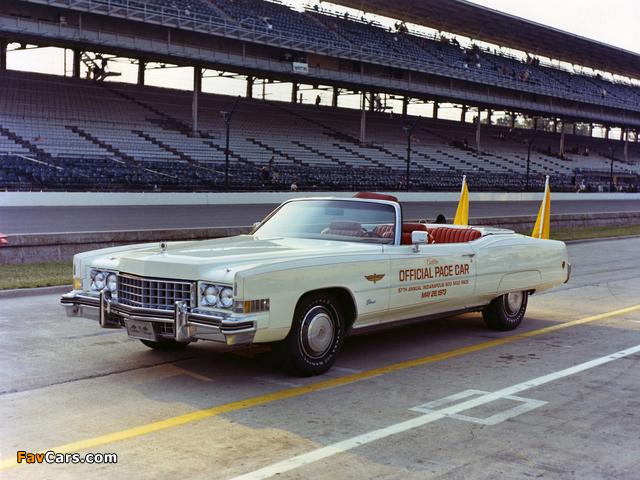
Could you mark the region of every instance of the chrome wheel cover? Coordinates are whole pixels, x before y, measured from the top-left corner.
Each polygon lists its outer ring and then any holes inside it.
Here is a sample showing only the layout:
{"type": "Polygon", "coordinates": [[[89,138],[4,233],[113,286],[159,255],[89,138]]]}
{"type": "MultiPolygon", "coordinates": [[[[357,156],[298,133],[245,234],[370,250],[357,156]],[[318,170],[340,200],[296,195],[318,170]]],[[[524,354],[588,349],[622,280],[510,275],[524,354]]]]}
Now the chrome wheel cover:
{"type": "Polygon", "coordinates": [[[513,292],[504,296],[504,302],[505,310],[508,315],[513,315],[517,313],[520,309],[524,300],[524,296],[522,292],[513,292]]]}
{"type": "Polygon", "coordinates": [[[302,321],[300,332],[300,344],[305,355],[313,359],[321,358],[332,346],[335,336],[335,322],[333,317],[329,311],[324,307],[320,306],[316,306],[307,313],[302,321]]]}

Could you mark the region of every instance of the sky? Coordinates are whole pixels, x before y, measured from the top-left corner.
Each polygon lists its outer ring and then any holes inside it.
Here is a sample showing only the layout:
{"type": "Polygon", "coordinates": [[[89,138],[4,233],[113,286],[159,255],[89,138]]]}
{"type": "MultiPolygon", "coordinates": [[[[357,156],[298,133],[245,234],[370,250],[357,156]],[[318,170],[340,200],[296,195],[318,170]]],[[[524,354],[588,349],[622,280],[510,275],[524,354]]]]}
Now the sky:
{"type": "Polygon", "coordinates": [[[640,0],[535,0],[531,1],[523,0],[466,0],[472,3],[513,15],[564,31],[581,36],[640,54],[640,0]]]}

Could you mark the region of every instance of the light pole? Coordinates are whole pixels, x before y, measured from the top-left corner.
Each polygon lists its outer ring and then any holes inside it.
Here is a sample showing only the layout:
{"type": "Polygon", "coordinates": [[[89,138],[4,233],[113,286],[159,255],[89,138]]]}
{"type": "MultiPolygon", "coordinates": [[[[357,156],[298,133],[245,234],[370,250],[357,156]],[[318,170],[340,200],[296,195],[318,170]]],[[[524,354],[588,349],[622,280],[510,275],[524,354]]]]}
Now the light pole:
{"type": "Polygon", "coordinates": [[[412,132],[413,132],[420,118],[420,115],[416,120],[413,125],[410,129],[406,129],[408,137],[407,158],[406,182],[405,188],[408,193],[409,189],[409,185],[410,165],[411,139],[412,132]]]}
{"type": "Polygon", "coordinates": [[[611,153],[611,157],[610,178],[610,185],[609,192],[611,193],[613,189],[613,167],[615,156],[614,158],[615,152],[616,150],[622,140],[619,140],[613,148],[613,150],[609,149],[611,153]]]}
{"type": "Polygon", "coordinates": [[[533,142],[538,133],[538,130],[536,130],[531,140],[527,141],[528,145],[527,167],[526,176],[526,186],[525,191],[529,191],[529,183],[530,161],[530,156],[532,145],[533,142]]]}
{"type": "Polygon", "coordinates": [[[230,112],[221,111],[222,116],[226,121],[226,137],[225,160],[225,192],[229,191],[228,190],[229,182],[229,148],[230,126],[231,118],[239,100],[240,96],[238,96],[230,112]]]}

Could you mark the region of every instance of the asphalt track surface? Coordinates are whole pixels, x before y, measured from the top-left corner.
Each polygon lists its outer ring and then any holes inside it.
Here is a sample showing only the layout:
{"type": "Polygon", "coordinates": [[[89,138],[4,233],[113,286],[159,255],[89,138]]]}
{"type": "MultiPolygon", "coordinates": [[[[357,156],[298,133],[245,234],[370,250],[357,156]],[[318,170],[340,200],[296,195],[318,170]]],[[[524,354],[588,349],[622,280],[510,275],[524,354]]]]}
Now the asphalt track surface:
{"type": "Polygon", "coordinates": [[[570,282],[530,298],[525,321],[512,333],[487,330],[479,312],[347,339],[334,367],[322,376],[303,379],[284,374],[271,355],[269,346],[233,347],[200,341],[179,352],[159,352],[148,349],[121,330],[100,329],[96,321],[66,317],[56,290],[28,291],[3,296],[0,301],[0,413],[0,478],[7,480],[138,478],[142,479],[283,479],[478,480],[549,479],[628,480],[638,478],[640,371],[640,236],[569,244],[573,274],[570,282]],[[77,463],[18,463],[19,453],[48,455],[49,460],[64,462],[66,455],[78,454],[77,463]],[[82,463],[89,455],[117,454],[117,463],[82,463]]]}
{"type": "MultiPolygon", "coordinates": [[[[252,205],[138,206],[124,207],[0,207],[0,232],[7,234],[59,233],[126,231],[211,227],[249,226],[267,216],[278,205],[274,204],[254,204],[252,205]]],[[[640,200],[583,200],[552,201],[551,214],[640,212],[640,200]]],[[[503,201],[499,202],[470,202],[469,218],[522,216],[534,216],[538,214],[541,201],[528,201],[512,202],[503,201]]],[[[403,204],[403,213],[405,220],[433,220],[442,213],[450,222],[455,216],[457,202],[424,202],[403,204]]]]}

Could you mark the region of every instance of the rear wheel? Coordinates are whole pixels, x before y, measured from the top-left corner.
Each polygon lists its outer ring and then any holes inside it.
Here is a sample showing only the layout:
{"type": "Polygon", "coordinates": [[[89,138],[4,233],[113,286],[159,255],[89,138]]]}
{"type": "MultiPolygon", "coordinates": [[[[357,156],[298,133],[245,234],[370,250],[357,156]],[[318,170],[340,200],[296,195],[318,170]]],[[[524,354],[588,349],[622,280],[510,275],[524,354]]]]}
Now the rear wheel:
{"type": "Polygon", "coordinates": [[[329,294],[318,293],[310,295],[302,299],[297,306],[294,315],[291,329],[287,337],[276,345],[274,350],[284,368],[292,374],[303,377],[319,375],[329,370],[335,361],[342,345],[344,333],[344,326],[343,315],[336,298],[329,294]]]}
{"type": "Polygon", "coordinates": [[[141,343],[142,343],[146,346],[155,350],[168,351],[175,351],[180,350],[188,346],[190,342],[178,342],[172,339],[163,339],[159,341],[155,341],[140,339],[141,343]]]}
{"type": "Polygon", "coordinates": [[[522,292],[514,292],[503,295],[493,300],[483,312],[483,317],[487,325],[492,329],[500,331],[507,331],[512,330],[518,327],[524,317],[528,301],[528,292],[524,291],[522,292]]]}

